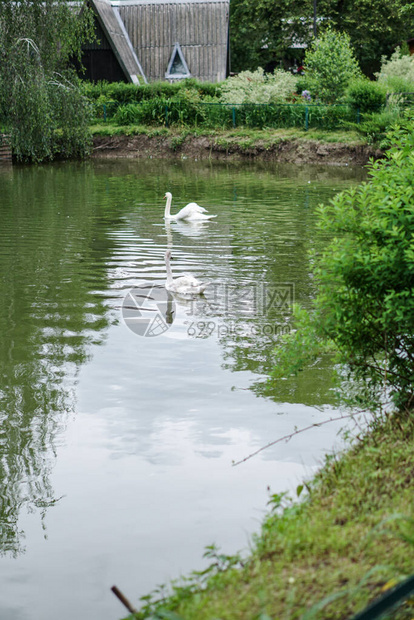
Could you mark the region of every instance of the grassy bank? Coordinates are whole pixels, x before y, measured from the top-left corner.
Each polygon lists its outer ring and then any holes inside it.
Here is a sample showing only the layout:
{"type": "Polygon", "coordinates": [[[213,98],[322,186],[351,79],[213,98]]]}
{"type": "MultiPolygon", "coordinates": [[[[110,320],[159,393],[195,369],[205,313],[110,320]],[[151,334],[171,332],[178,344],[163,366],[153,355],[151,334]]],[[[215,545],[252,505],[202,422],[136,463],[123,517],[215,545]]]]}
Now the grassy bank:
{"type": "MultiPolygon", "coordinates": [[[[382,425],[376,425],[368,435],[354,438],[350,448],[344,455],[328,458],[320,473],[306,485],[306,497],[294,502],[278,497],[273,498],[273,509],[262,525],[262,532],[254,541],[252,552],[243,567],[237,566],[237,558],[222,558],[212,553],[214,561],[210,577],[200,590],[197,586],[197,579],[203,583],[203,577],[194,575],[190,580],[175,589],[174,594],[155,608],[147,607],[137,618],[175,618],[205,620],[258,620],[303,618],[344,619],[358,611],[401,578],[414,572],[414,524],[412,482],[414,478],[414,417],[387,419],[382,425]],[[318,607],[318,603],[335,593],[339,595],[330,602],[318,607]],[[172,610],[176,615],[165,615],[162,610],[172,610]],[[411,544],[403,537],[411,535],[411,544]]],[[[387,618],[413,618],[413,608],[407,603],[387,618]]]]}
{"type": "Polygon", "coordinates": [[[284,129],[266,129],[262,130],[243,128],[224,130],[154,127],[129,125],[129,126],[101,125],[92,127],[94,149],[93,156],[98,157],[168,158],[185,157],[196,159],[234,159],[259,158],[285,162],[347,164],[365,165],[371,157],[377,158],[381,153],[353,131],[325,131],[314,129],[307,131],[298,128],[284,129]]]}
{"type": "Polygon", "coordinates": [[[260,129],[238,128],[230,130],[220,130],[212,129],[177,127],[168,128],[164,126],[132,125],[120,126],[104,123],[91,126],[92,136],[143,135],[150,137],[190,137],[216,137],[224,140],[243,141],[247,139],[253,142],[263,141],[269,144],[273,144],[285,140],[317,140],[324,143],[338,143],[358,145],[365,145],[366,141],[358,132],[349,130],[336,130],[328,131],[312,128],[307,131],[299,128],[279,129],[264,128],[260,129]]]}

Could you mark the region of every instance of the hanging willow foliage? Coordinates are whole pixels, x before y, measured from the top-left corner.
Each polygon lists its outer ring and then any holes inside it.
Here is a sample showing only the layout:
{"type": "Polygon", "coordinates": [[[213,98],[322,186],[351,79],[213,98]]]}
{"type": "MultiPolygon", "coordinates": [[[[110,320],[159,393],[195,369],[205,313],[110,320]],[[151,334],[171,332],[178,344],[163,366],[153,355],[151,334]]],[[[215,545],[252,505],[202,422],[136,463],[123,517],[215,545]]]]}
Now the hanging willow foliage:
{"type": "Polygon", "coordinates": [[[89,152],[90,144],[89,126],[90,106],[81,92],[79,80],[70,63],[71,58],[80,58],[82,41],[93,38],[93,16],[82,1],[76,6],[63,0],[42,0],[42,2],[1,0],[0,6],[0,120],[3,131],[10,133],[13,152],[19,162],[38,162],[59,157],[83,157],[89,152]]]}

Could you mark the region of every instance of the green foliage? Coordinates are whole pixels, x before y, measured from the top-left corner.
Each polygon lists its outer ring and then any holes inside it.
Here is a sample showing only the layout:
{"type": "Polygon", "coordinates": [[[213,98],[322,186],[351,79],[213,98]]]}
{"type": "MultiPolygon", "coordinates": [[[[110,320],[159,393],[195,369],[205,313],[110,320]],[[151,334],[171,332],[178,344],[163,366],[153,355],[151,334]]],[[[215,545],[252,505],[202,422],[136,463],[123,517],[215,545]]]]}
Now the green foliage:
{"type": "Polygon", "coordinates": [[[306,51],[305,58],[306,73],[310,83],[311,94],[316,93],[322,101],[331,103],[342,99],[351,80],[360,76],[361,72],[350,45],[350,37],[345,33],[340,33],[328,28],[318,39],[314,40],[311,47],[306,51]]]}
{"type": "Polygon", "coordinates": [[[359,79],[351,82],[346,91],[347,100],[354,109],[358,109],[362,112],[369,112],[378,111],[386,104],[386,89],[382,84],[365,79],[359,79]]]}
{"type": "Polygon", "coordinates": [[[131,104],[122,105],[117,107],[116,111],[112,117],[113,123],[119,125],[123,126],[143,123],[145,118],[145,113],[144,106],[130,103],[131,104]]]}
{"type": "Polygon", "coordinates": [[[397,0],[391,3],[387,0],[372,0],[368,3],[358,0],[345,3],[332,2],[328,0],[321,0],[318,4],[318,13],[328,19],[332,27],[341,32],[346,32],[349,36],[358,61],[364,73],[372,77],[379,67],[381,55],[389,55],[394,49],[397,42],[410,39],[414,25],[414,12],[412,3],[408,0],[397,0]]]}
{"type": "Polygon", "coordinates": [[[291,342],[291,354],[295,349],[298,339],[302,338],[310,353],[304,348],[304,359],[313,359],[318,341],[335,346],[341,368],[346,368],[349,377],[358,382],[362,381],[370,395],[370,404],[375,401],[379,408],[384,399],[391,396],[395,405],[401,409],[408,408],[413,405],[414,365],[414,245],[414,120],[408,116],[388,136],[389,149],[385,160],[373,163],[370,168],[370,181],[357,188],[341,193],[328,205],[319,207],[320,226],[331,241],[319,259],[315,271],[320,286],[311,312],[298,316],[298,331],[291,342]]]}
{"type": "Polygon", "coordinates": [[[221,101],[224,103],[236,104],[253,103],[263,104],[268,103],[278,103],[283,102],[291,98],[296,86],[296,79],[291,73],[281,70],[275,70],[273,74],[265,74],[262,68],[259,67],[255,72],[247,71],[241,72],[237,76],[229,78],[222,84],[221,91],[221,101]]]}
{"type": "Polygon", "coordinates": [[[2,59],[0,66],[0,119],[4,129],[11,134],[13,153],[18,160],[39,162],[57,156],[83,156],[89,151],[89,132],[88,128],[90,107],[85,97],[81,95],[76,74],[67,68],[69,59],[80,55],[81,41],[92,34],[91,12],[85,6],[79,15],[69,3],[63,0],[47,0],[40,2],[3,0],[0,4],[0,24],[2,35],[0,39],[0,52],[2,59]]]}
{"type": "Polygon", "coordinates": [[[385,141],[387,133],[392,126],[400,120],[400,109],[395,107],[389,107],[378,113],[367,113],[361,116],[362,120],[359,124],[353,123],[350,124],[352,127],[366,138],[368,144],[377,145],[381,148],[386,148],[387,144],[385,141]]]}
{"type": "Polygon", "coordinates": [[[120,82],[110,83],[103,81],[96,83],[83,82],[83,86],[85,94],[90,100],[103,102],[114,101],[120,104],[137,103],[143,101],[150,100],[155,98],[165,100],[173,99],[177,100],[186,99],[190,92],[196,93],[200,98],[205,97],[217,97],[220,93],[220,84],[213,84],[205,82],[200,82],[191,78],[172,83],[166,82],[156,82],[149,84],[143,84],[139,86],[120,82]]]}
{"type": "Polygon", "coordinates": [[[313,88],[313,81],[305,74],[303,75],[297,75],[296,78],[296,83],[295,92],[299,94],[299,95],[304,91],[308,91],[312,95],[311,89],[313,88]]]}
{"type": "Polygon", "coordinates": [[[231,556],[221,553],[219,549],[214,543],[206,547],[203,557],[210,561],[209,565],[204,570],[198,571],[192,571],[188,577],[173,581],[170,587],[163,585],[158,587],[151,593],[140,598],[143,605],[139,612],[135,617],[142,620],[150,618],[154,620],[160,620],[163,618],[173,620],[182,620],[181,616],[171,611],[179,604],[189,599],[208,584],[212,585],[222,573],[244,565],[242,559],[238,554],[231,556]]]}
{"type": "Polygon", "coordinates": [[[248,70],[254,71],[259,67],[266,67],[270,62],[275,66],[279,66],[279,61],[286,56],[286,53],[292,54],[292,43],[299,38],[309,43],[310,33],[308,24],[304,22],[303,16],[308,15],[310,10],[310,4],[302,0],[294,2],[287,0],[280,0],[276,2],[272,0],[232,0],[230,4],[230,69],[233,73],[248,70]]]}
{"type": "Polygon", "coordinates": [[[357,121],[357,114],[346,105],[305,105],[302,100],[296,104],[244,104],[234,105],[215,102],[192,100],[167,101],[155,98],[136,104],[130,104],[118,106],[116,102],[108,102],[103,104],[98,101],[95,105],[95,119],[102,121],[105,106],[107,120],[119,126],[142,125],[159,125],[197,128],[199,127],[221,129],[229,129],[235,127],[247,127],[260,129],[271,128],[283,128],[298,127],[304,129],[306,125],[306,119],[309,128],[315,127],[325,130],[332,130],[357,121]]]}
{"type": "Polygon", "coordinates": [[[187,126],[196,126],[204,120],[204,111],[197,100],[167,101],[157,98],[150,100],[145,100],[138,104],[130,104],[118,107],[114,115],[112,121],[119,125],[139,124],[156,125],[164,124],[168,126],[172,125],[187,126]]]}
{"type": "Polygon", "coordinates": [[[52,111],[48,93],[48,86],[41,71],[39,73],[37,65],[33,66],[29,62],[25,65],[22,79],[16,79],[13,84],[12,95],[9,109],[3,111],[3,119],[7,119],[11,124],[11,143],[13,152],[18,161],[40,161],[51,158],[52,152],[52,111]],[[27,83],[31,85],[30,91],[27,87],[27,83]]]}
{"type": "Polygon", "coordinates": [[[137,94],[139,87],[134,84],[122,82],[117,82],[109,83],[105,81],[95,83],[84,81],[82,83],[82,88],[85,95],[90,101],[99,101],[102,103],[109,101],[115,101],[119,104],[135,103],[137,100],[137,94]]]}
{"type": "MultiPolygon", "coordinates": [[[[393,91],[397,90],[395,87],[396,83],[395,80],[402,80],[401,84],[408,85],[408,90],[414,90],[414,58],[401,52],[401,50],[398,46],[395,51],[388,60],[384,55],[381,60],[381,70],[376,74],[379,82],[383,83],[388,86],[389,83],[394,84],[393,91]]],[[[397,88],[403,92],[407,89],[405,88],[397,88]]]]}
{"type": "Polygon", "coordinates": [[[386,80],[380,83],[386,88],[388,93],[410,93],[414,92],[414,83],[408,79],[404,77],[396,75],[389,75],[386,80]]]}
{"type": "MultiPolygon", "coordinates": [[[[287,58],[303,59],[291,45],[299,40],[310,46],[312,42],[312,4],[300,0],[293,2],[282,0],[276,3],[272,0],[232,0],[230,6],[230,49],[231,71],[237,72],[247,70],[255,71],[258,67],[279,66],[279,62],[287,58]]],[[[387,0],[372,0],[368,3],[357,0],[346,2],[327,0],[318,0],[317,7],[318,17],[323,17],[323,22],[318,27],[328,22],[336,31],[347,33],[359,64],[365,74],[371,77],[379,70],[381,57],[392,53],[397,42],[411,39],[414,28],[414,8],[411,0],[397,0],[391,3],[387,0]]]]}
{"type": "Polygon", "coordinates": [[[66,76],[62,74],[55,74],[53,79],[49,81],[49,99],[54,126],[53,141],[52,147],[53,151],[53,158],[83,158],[90,153],[91,145],[91,136],[89,128],[92,115],[92,108],[82,91],[77,76],[70,71],[66,76]]]}

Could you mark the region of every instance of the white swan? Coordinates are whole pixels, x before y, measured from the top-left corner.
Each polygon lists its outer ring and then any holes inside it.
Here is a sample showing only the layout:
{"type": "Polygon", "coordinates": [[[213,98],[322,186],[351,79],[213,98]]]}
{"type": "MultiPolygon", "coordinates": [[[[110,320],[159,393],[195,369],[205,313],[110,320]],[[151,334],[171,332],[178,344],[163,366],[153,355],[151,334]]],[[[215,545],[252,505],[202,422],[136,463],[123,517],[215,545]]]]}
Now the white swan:
{"type": "Polygon", "coordinates": [[[180,210],[177,214],[173,215],[170,214],[172,195],[170,192],[166,192],[164,198],[167,198],[165,209],[164,218],[166,219],[191,221],[198,220],[205,220],[210,219],[216,217],[216,215],[206,215],[207,210],[194,202],[188,204],[180,210]]]}
{"type": "Polygon", "coordinates": [[[190,274],[183,275],[174,279],[172,275],[171,267],[170,266],[171,250],[168,249],[165,253],[165,260],[167,275],[167,279],[165,284],[165,288],[170,291],[179,295],[187,296],[202,294],[208,283],[203,283],[190,274]]]}

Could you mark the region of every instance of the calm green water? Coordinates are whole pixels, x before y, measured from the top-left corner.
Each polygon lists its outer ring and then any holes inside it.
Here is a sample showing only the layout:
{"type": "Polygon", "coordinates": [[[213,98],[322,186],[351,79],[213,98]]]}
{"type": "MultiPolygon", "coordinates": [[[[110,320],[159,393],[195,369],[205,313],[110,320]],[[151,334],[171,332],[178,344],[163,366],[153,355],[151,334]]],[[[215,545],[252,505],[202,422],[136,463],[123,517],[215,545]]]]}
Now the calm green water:
{"type": "Polygon", "coordinates": [[[322,365],[271,388],[265,385],[276,335],[290,328],[291,301],[308,304],[314,290],[307,250],[325,242],[315,228],[315,205],[365,178],[361,168],[218,164],[127,160],[0,170],[0,376],[0,617],[9,620],[114,619],[125,613],[109,589],[115,582],[138,606],[138,597],[163,582],[202,565],[203,546],[215,542],[228,554],[247,547],[250,533],[257,530],[266,508],[269,485],[272,493],[294,488],[335,444],[338,425],[328,425],[269,449],[236,468],[230,464],[295,428],[326,419],[336,412],[329,382],[329,369],[322,365]],[[149,338],[132,333],[121,312],[128,291],[143,284],[160,289],[165,280],[164,252],[168,246],[172,251],[174,276],[187,271],[211,283],[198,300],[175,299],[166,332],[149,338]],[[163,223],[164,191],[173,192],[173,213],[189,201],[198,201],[217,217],[206,224],[163,223]]]}

